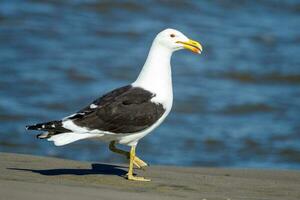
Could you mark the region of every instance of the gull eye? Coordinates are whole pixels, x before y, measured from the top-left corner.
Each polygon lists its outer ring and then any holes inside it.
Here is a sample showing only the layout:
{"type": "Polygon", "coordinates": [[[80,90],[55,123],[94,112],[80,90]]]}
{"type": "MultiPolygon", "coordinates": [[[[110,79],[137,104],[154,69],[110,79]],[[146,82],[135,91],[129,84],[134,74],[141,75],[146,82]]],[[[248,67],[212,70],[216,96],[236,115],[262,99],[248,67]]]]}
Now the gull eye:
{"type": "Polygon", "coordinates": [[[175,34],[170,34],[170,37],[173,38],[175,37],[175,34]]]}

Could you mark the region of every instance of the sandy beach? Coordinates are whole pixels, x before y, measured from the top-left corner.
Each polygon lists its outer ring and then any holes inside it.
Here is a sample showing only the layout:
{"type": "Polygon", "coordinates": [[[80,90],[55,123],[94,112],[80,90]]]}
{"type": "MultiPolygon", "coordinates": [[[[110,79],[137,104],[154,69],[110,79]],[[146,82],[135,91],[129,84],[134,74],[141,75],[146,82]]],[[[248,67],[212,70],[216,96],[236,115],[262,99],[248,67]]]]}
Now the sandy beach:
{"type": "Polygon", "coordinates": [[[21,199],[25,200],[29,199],[33,200],[40,199],[73,199],[71,200],[83,199],[87,200],[92,199],[141,199],[145,200],[150,199],[204,199],[208,200],[221,199],[227,200],[244,199],[268,199],[272,200],[281,199],[300,199],[300,171],[276,170],[240,169],[204,168],[171,167],[165,166],[149,166],[146,171],[140,170],[135,170],[137,174],[151,178],[152,182],[136,182],[128,181],[122,177],[126,174],[127,166],[123,164],[91,163],[68,160],[46,157],[40,157],[28,155],[5,153],[0,153],[0,199],[7,200],[21,199]]]}

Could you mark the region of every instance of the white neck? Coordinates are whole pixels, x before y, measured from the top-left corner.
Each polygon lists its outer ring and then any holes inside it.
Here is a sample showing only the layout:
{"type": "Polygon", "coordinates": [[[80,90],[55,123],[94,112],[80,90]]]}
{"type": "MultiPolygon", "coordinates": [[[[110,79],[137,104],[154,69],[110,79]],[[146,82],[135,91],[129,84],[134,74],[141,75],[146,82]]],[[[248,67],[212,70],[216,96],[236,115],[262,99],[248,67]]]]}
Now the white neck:
{"type": "Polygon", "coordinates": [[[165,47],[154,40],[145,63],[142,70],[139,75],[137,79],[132,85],[136,87],[140,87],[156,94],[156,97],[152,100],[159,103],[168,103],[166,104],[172,103],[173,96],[172,87],[171,66],[170,64],[173,51],[165,47]]]}

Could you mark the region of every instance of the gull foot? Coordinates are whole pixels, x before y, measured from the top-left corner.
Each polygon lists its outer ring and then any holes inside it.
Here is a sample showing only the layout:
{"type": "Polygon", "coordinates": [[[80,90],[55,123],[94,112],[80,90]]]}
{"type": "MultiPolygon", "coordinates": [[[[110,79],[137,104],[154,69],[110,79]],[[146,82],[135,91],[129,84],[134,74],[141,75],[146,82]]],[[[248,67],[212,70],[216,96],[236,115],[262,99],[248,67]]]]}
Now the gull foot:
{"type": "Polygon", "coordinates": [[[133,160],[133,163],[137,168],[141,169],[145,169],[146,166],[147,168],[148,164],[136,156],[135,156],[133,160]]]}
{"type": "Polygon", "coordinates": [[[151,179],[147,179],[143,177],[139,177],[131,175],[128,175],[127,178],[129,180],[136,181],[140,181],[147,182],[151,181],[151,179]]]}

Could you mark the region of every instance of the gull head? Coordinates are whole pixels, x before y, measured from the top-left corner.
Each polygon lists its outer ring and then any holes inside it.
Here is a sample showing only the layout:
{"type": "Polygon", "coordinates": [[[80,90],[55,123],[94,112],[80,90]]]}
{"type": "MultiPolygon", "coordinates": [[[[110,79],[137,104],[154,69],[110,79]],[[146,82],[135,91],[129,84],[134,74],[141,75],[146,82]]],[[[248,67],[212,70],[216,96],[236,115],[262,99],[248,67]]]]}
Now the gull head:
{"type": "Polygon", "coordinates": [[[179,31],[174,29],[169,28],[160,32],[156,37],[154,41],[155,41],[155,43],[159,44],[173,52],[178,50],[185,49],[189,50],[195,53],[200,54],[202,51],[202,47],[200,43],[189,38],[179,31]]]}

